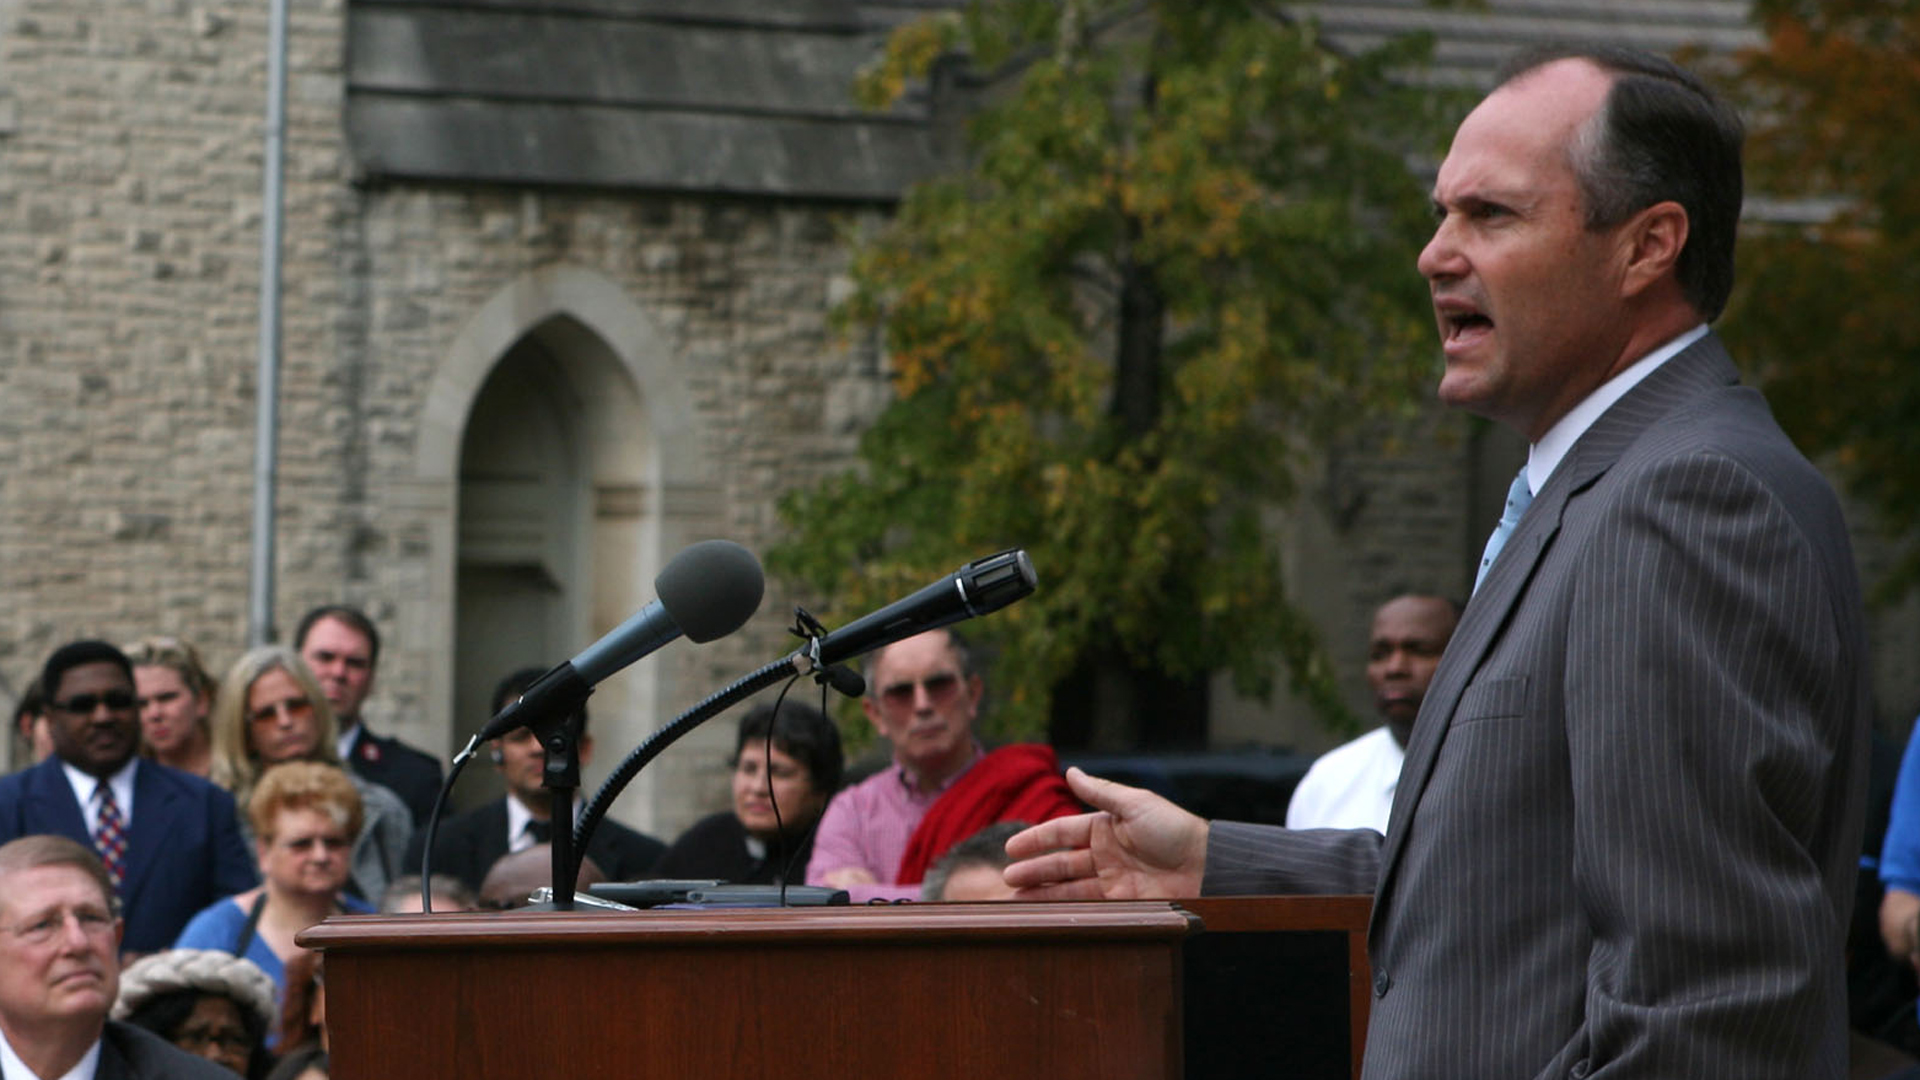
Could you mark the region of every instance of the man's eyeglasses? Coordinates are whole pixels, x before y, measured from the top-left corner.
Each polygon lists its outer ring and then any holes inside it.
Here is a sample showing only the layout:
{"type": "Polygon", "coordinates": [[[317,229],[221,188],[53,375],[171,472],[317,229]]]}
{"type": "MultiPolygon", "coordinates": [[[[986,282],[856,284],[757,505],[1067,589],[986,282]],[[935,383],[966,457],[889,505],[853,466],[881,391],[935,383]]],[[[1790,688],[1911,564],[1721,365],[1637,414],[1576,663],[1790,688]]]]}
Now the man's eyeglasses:
{"type": "Polygon", "coordinates": [[[945,704],[957,694],[962,683],[959,674],[948,672],[928,676],[917,681],[909,680],[889,684],[881,689],[880,696],[883,704],[896,708],[910,708],[914,705],[916,687],[924,689],[929,700],[936,706],[945,704]]]}
{"type": "Polygon", "coordinates": [[[98,694],[81,694],[51,703],[54,709],[72,715],[90,715],[103,703],[108,709],[116,712],[130,710],[136,707],[136,697],[130,692],[114,690],[98,694]]]}

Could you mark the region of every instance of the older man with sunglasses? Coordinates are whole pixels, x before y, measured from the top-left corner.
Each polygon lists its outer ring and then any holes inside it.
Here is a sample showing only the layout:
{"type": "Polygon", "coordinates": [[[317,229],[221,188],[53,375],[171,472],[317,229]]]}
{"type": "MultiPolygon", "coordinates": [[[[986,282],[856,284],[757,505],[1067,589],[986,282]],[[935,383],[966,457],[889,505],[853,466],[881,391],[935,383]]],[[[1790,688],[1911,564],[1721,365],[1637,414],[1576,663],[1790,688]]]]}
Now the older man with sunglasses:
{"type": "Polygon", "coordinates": [[[1081,806],[1065,785],[1052,749],[1043,745],[1019,744],[986,752],[973,732],[985,686],[973,668],[967,643],[955,632],[944,628],[905,639],[878,651],[868,665],[868,695],[862,702],[865,715],[894,750],[891,766],[837,794],[821,819],[807,871],[807,883],[848,889],[855,900],[917,898],[925,870],[950,847],[988,825],[1007,820],[1040,821],[1080,812],[1081,806]]]}
{"type": "Polygon", "coordinates": [[[0,779],[0,843],[32,834],[58,834],[90,847],[101,857],[125,912],[126,928],[121,947],[130,954],[165,949],[195,912],[220,898],[253,887],[259,880],[239,830],[233,797],[207,780],[138,757],[139,725],[132,667],[124,653],[105,641],[83,640],[63,645],[50,656],[41,673],[55,753],[32,768],[0,779]]]}

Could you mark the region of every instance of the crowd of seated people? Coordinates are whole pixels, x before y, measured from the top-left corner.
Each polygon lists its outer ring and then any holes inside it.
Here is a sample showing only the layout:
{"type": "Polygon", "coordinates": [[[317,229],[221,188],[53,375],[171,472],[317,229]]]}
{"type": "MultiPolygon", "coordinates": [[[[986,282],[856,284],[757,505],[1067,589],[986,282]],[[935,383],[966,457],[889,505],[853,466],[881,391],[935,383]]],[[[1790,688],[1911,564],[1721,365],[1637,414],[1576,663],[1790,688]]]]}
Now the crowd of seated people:
{"type": "MultiPolygon", "coordinates": [[[[247,651],[216,682],[191,644],[155,635],[122,647],[92,639],[70,642],[50,654],[15,711],[16,759],[30,764],[0,778],[0,840],[57,837],[95,861],[121,926],[111,949],[125,970],[110,1026],[121,1022],[248,1078],[325,1076],[324,1000],[316,956],[295,944],[299,932],[335,914],[421,911],[419,862],[426,838],[408,801],[358,770],[398,755],[359,721],[342,735],[333,709],[360,707],[378,648],[362,615],[333,607],[306,621],[310,646],[333,675],[319,679],[300,650],[268,645],[247,651]]],[[[753,884],[800,880],[817,855],[814,833],[838,796],[845,762],[839,731],[819,709],[785,700],[748,710],[734,734],[729,807],[704,817],[669,846],[611,821],[602,821],[580,862],[578,884],[669,877],[753,884]]],[[[541,783],[544,750],[523,728],[493,742],[490,755],[508,790],[499,799],[441,822],[431,891],[435,913],[518,906],[550,879],[553,805],[541,783]]],[[[994,759],[970,734],[977,691],[938,672],[915,669],[911,687],[877,682],[868,715],[898,717],[902,754],[917,750],[913,716],[967,706],[950,732],[962,758],[945,787],[994,759]]],[[[975,898],[969,868],[942,859],[948,840],[900,836],[932,870],[931,899],[975,898]]],[[[976,818],[997,816],[975,794],[954,812],[930,815],[955,837],[976,818]]],[[[496,711],[512,701],[545,670],[531,667],[503,680],[492,703],[496,711]]],[[[964,664],[964,644],[943,635],[928,653],[964,664]]],[[[997,841],[984,836],[961,845],[960,856],[997,841]]],[[[581,757],[593,753],[582,710],[581,757]]],[[[1050,813],[1053,787],[1037,776],[1050,813]]]]}

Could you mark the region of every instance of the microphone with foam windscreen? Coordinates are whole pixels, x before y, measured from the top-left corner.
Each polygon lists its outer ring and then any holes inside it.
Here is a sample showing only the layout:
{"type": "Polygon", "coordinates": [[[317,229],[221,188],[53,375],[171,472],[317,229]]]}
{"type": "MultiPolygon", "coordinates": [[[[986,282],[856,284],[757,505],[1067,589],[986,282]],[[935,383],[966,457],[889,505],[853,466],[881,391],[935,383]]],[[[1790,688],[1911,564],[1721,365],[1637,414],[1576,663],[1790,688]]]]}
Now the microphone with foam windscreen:
{"type": "Polygon", "coordinates": [[[483,740],[497,738],[535,721],[569,713],[603,680],[682,635],[699,644],[713,640],[738,630],[756,611],[764,593],[764,576],[758,560],[744,547],[727,540],[708,540],[690,546],[675,556],[654,580],[657,599],[568,661],[550,670],[492,719],[477,737],[483,740]]]}

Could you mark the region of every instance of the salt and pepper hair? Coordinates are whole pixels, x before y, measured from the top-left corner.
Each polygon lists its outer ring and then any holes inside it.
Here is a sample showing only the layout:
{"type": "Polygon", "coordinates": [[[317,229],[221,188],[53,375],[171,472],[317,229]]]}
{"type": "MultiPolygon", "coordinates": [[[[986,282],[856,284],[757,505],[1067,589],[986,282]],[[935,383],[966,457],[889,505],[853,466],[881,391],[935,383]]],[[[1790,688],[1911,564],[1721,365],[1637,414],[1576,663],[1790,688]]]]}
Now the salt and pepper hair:
{"type": "MultiPolygon", "coordinates": [[[[927,632],[943,634],[964,679],[970,679],[978,674],[972,645],[959,631],[950,626],[927,632]]],[[[899,643],[893,642],[873,652],[863,663],[864,670],[868,677],[868,695],[878,695],[881,688],[871,676],[878,671],[886,651],[899,643]]]]}
{"type": "Polygon", "coordinates": [[[1012,862],[1004,846],[1012,837],[1028,828],[1028,822],[1014,820],[999,822],[985,827],[949,848],[926,873],[921,890],[921,899],[935,903],[943,899],[948,881],[956,871],[976,865],[1002,871],[1012,862]]]}
{"type": "Polygon", "coordinates": [[[1570,151],[1590,230],[1609,229],[1657,202],[1674,201],[1686,211],[1689,232],[1675,273],[1687,299],[1704,321],[1712,322],[1723,311],[1733,284],[1735,240],[1743,194],[1741,155],[1745,129],[1736,111],[1695,74],[1662,57],[1621,47],[1553,45],[1522,51],[1506,63],[1495,80],[1501,87],[1549,63],[1570,59],[1589,61],[1614,79],[1603,105],[1576,136],[1570,151]]]}
{"type": "Polygon", "coordinates": [[[740,755],[751,747],[756,749],[764,744],[769,726],[773,726],[773,746],[806,768],[811,789],[825,799],[830,797],[839,789],[844,769],[844,759],[839,732],[832,720],[814,706],[790,700],[779,703],[777,714],[772,704],[755,705],[740,721],[732,764],[737,764],[740,755]]]}
{"type": "Polygon", "coordinates": [[[0,905],[4,905],[6,898],[13,891],[4,885],[5,879],[13,874],[46,867],[69,866],[82,871],[97,884],[110,911],[118,918],[120,911],[120,903],[104,864],[93,849],[63,836],[48,834],[36,834],[18,838],[0,845],[0,905]]]}

